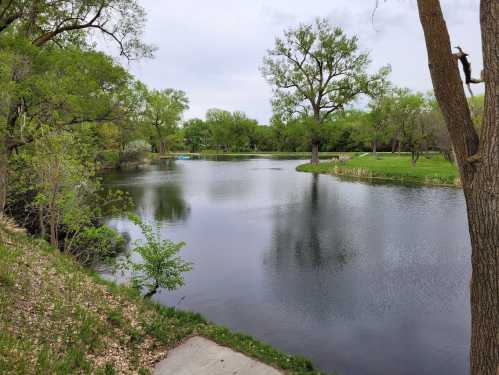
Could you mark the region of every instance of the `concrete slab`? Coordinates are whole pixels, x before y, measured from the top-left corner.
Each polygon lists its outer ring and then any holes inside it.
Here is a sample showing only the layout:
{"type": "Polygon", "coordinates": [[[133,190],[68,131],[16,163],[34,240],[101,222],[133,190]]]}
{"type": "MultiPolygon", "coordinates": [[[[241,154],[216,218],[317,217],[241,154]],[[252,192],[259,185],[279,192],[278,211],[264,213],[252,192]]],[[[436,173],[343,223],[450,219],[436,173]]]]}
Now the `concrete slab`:
{"type": "Polygon", "coordinates": [[[252,359],[242,354],[225,347],[219,345],[214,342],[202,337],[197,336],[189,339],[184,343],[169,352],[167,358],[158,364],[154,371],[154,375],[282,375],[282,373],[272,367],[252,359]]]}

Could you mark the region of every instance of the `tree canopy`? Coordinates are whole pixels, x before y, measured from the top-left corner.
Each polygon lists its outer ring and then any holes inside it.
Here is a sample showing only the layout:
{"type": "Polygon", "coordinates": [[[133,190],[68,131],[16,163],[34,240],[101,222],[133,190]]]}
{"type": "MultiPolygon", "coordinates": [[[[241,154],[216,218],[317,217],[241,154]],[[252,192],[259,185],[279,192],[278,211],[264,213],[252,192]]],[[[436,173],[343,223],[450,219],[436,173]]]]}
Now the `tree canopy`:
{"type": "Polygon", "coordinates": [[[326,19],[317,19],[314,24],[302,24],[295,29],[290,29],[284,33],[284,38],[277,38],[274,49],[269,51],[261,69],[264,76],[274,89],[274,98],[272,102],[275,111],[287,117],[306,116],[311,118],[309,129],[312,152],[312,162],[317,164],[321,127],[334,112],[342,110],[360,94],[369,94],[375,91],[378,86],[382,84],[389,72],[389,67],[382,68],[377,74],[370,75],[366,72],[369,62],[368,53],[359,52],[357,37],[347,37],[341,28],[333,28],[326,19]]]}

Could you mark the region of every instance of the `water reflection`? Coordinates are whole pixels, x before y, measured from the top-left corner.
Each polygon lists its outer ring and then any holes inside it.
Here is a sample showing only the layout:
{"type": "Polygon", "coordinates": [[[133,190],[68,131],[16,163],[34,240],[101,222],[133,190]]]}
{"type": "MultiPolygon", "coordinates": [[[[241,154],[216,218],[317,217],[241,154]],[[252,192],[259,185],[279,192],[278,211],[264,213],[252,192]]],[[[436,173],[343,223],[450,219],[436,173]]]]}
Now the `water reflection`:
{"type": "MultiPolygon", "coordinates": [[[[183,221],[187,219],[190,213],[190,208],[183,196],[181,186],[173,183],[166,183],[155,188],[153,193],[148,203],[154,208],[154,217],[156,221],[169,221],[173,222],[182,220],[183,221]]],[[[142,205],[145,205],[144,200],[142,205]]]]}
{"type": "Polygon", "coordinates": [[[182,181],[177,177],[182,175],[180,168],[174,161],[168,160],[161,160],[156,166],[151,169],[143,171],[128,171],[119,173],[115,173],[107,177],[106,182],[107,185],[124,191],[128,193],[134,201],[137,213],[148,220],[154,220],[158,222],[173,223],[187,220],[190,214],[190,207],[184,196],[183,185],[182,181]]]}

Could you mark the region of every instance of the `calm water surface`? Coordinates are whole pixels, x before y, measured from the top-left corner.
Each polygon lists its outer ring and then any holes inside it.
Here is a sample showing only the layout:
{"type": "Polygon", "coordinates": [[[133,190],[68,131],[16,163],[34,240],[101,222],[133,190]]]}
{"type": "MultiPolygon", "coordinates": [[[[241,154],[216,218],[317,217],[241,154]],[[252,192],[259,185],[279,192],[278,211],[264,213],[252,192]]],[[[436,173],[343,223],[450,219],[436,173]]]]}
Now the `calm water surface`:
{"type": "MultiPolygon", "coordinates": [[[[344,375],[435,374],[465,375],[468,369],[470,249],[463,194],[456,189],[374,185],[357,182],[348,182],[326,175],[316,176],[294,171],[300,161],[290,160],[254,159],[234,161],[169,161],[144,171],[116,173],[107,178],[108,185],[130,192],[137,204],[137,213],[148,220],[159,223],[163,237],[188,243],[182,255],[194,264],[194,270],[186,275],[186,286],[173,293],[162,292],[155,297],[161,303],[199,312],[212,321],[252,335],[284,351],[309,357],[317,367],[344,375]]],[[[128,232],[132,239],[140,238],[140,232],[125,218],[111,218],[108,223],[122,232],[128,232]]]]}

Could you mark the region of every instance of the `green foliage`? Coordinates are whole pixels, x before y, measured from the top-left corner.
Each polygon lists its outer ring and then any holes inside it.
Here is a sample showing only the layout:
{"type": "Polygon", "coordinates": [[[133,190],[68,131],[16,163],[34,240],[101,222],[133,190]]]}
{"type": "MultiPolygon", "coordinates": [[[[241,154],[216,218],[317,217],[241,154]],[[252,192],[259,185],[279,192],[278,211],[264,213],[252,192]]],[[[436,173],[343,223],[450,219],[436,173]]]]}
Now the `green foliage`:
{"type": "Polygon", "coordinates": [[[99,227],[86,227],[75,237],[71,246],[71,252],[83,265],[94,265],[99,262],[104,261],[108,261],[112,259],[118,254],[125,250],[126,242],[124,238],[112,228],[104,225],[99,227]]]}
{"type": "Polygon", "coordinates": [[[230,112],[217,109],[210,109],[206,115],[206,122],[212,136],[212,145],[217,149],[221,149],[226,152],[231,151],[249,151],[255,144],[255,139],[256,129],[258,125],[256,121],[248,118],[243,112],[230,112]]]}
{"type": "Polygon", "coordinates": [[[369,62],[368,54],[358,52],[358,41],[356,37],[348,38],[340,27],[333,28],[326,19],[317,19],[314,24],[303,24],[284,33],[284,38],[277,38],[274,49],[269,51],[261,69],[264,77],[274,88],[273,108],[275,113],[286,121],[290,119],[301,119],[305,124],[309,134],[310,144],[320,145],[323,136],[324,126],[334,113],[342,110],[360,94],[370,94],[378,90],[383,85],[390,70],[388,66],[371,76],[366,73],[369,62]]]}
{"type": "Polygon", "coordinates": [[[124,319],[121,310],[112,310],[108,313],[107,317],[107,321],[113,324],[114,325],[119,327],[124,325],[124,319]]]}
{"type": "Polygon", "coordinates": [[[208,124],[204,121],[200,119],[194,119],[184,122],[182,129],[183,129],[184,139],[185,144],[191,152],[197,152],[204,148],[208,147],[209,141],[211,136],[210,131],[208,124]]]}
{"type": "Polygon", "coordinates": [[[174,290],[184,284],[183,273],[190,271],[192,269],[192,265],[181,258],[176,254],[184,247],[185,243],[175,243],[169,240],[161,240],[159,233],[159,227],[155,232],[151,226],[145,223],[138,216],[130,215],[130,219],[140,228],[145,238],[145,242],[134,248],[134,251],[138,253],[141,257],[141,262],[135,264],[129,260],[123,266],[132,271],[134,285],[140,288],[146,287],[148,290],[146,297],[152,296],[160,288],[164,288],[168,290],[174,290]]]}
{"type": "Polygon", "coordinates": [[[152,132],[156,134],[152,139],[155,137],[157,149],[163,155],[169,147],[168,138],[175,134],[178,129],[179,122],[184,111],[188,109],[188,99],[182,90],[166,89],[161,91],[155,90],[149,91],[145,90],[145,109],[143,115],[144,122],[152,127],[152,132]]]}
{"type": "Polygon", "coordinates": [[[477,129],[481,129],[483,120],[484,112],[484,95],[477,95],[470,98],[469,99],[469,104],[472,116],[473,122],[475,126],[477,129]]]}
{"type": "Polygon", "coordinates": [[[91,46],[93,33],[98,30],[104,38],[118,45],[120,53],[130,59],[151,55],[153,48],[145,44],[141,40],[145,19],[145,12],[136,0],[108,0],[104,2],[97,0],[76,1],[72,0],[60,0],[56,2],[45,0],[34,1],[28,0],[18,0],[1,3],[2,11],[0,15],[0,37],[15,30],[23,35],[36,47],[41,47],[51,43],[65,47],[72,45],[85,46],[91,46]]]}

